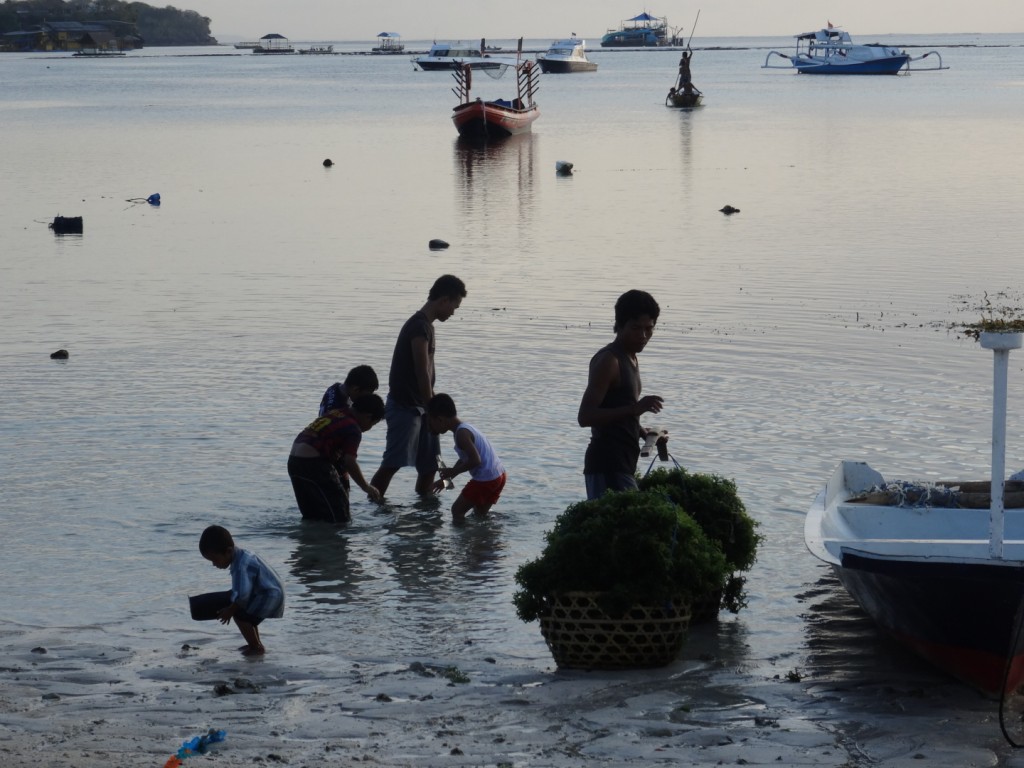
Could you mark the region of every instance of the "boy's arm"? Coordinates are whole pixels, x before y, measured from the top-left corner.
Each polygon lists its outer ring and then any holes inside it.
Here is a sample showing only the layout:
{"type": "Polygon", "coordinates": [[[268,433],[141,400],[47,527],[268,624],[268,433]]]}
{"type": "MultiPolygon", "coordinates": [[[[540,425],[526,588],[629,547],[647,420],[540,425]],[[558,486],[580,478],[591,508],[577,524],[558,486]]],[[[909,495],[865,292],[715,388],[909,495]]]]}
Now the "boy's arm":
{"type": "Polygon", "coordinates": [[[650,395],[642,397],[637,403],[624,405],[612,408],[601,407],[602,402],[611,388],[619,383],[621,376],[618,358],[610,352],[605,352],[592,361],[590,367],[587,387],[582,398],[578,414],[578,422],[581,427],[605,426],[627,417],[637,417],[646,412],[657,413],[661,411],[663,402],[660,396],[650,395]]]}
{"type": "Polygon", "coordinates": [[[425,336],[416,336],[411,341],[413,362],[417,380],[417,386],[423,405],[427,404],[433,396],[433,390],[430,373],[430,361],[428,340],[425,336]]]}
{"type": "Polygon", "coordinates": [[[459,429],[456,433],[455,440],[457,445],[465,455],[465,458],[461,458],[450,468],[443,468],[439,470],[439,474],[442,479],[450,479],[463,472],[467,472],[479,466],[483,462],[475,445],[475,440],[469,429],[459,429]]]}
{"type": "Polygon", "coordinates": [[[381,500],[381,495],[378,489],[367,482],[362,473],[355,455],[345,452],[343,462],[346,470],[351,478],[372,500],[377,501],[381,500]]]}

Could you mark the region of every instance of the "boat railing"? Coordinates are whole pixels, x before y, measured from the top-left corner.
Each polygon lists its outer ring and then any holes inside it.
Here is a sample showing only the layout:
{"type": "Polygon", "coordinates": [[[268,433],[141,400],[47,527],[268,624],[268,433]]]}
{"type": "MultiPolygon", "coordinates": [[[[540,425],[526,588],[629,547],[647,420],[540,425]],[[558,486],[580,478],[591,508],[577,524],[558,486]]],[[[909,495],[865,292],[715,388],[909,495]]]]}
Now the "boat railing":
{"type": "Polygon", "coordinates": [[[949,69],[949,67],[943,65],[942,58],[938,51],[933,50],[916,57],[910,57],[905,68],[909,72],[915,72],[936,71],[949,69]],[[937,65],[929,67],[912,67],[910,62],[918,61],[922,61],[930,56],[935,56],[937,60],[937,65]]]}

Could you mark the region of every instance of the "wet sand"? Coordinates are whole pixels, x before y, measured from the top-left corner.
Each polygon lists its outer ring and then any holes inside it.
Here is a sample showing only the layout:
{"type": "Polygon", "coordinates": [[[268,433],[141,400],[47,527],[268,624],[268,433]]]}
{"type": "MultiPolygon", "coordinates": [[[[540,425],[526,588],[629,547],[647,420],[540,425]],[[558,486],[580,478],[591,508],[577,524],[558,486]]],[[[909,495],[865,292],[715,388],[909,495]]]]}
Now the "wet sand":
{"type": "Polygon", "coordinates": [[[570,766],[658,764],[688,765],[941,766],[1024,766],[1024,756],[1013,751],[1000,736],[997,702],[987,700],[875,637],[839,596],[824,601],[841,603],[835,615],[817,612],[828,631],[811,635],[810,655],[771,659],[752,657],[735,619],[695,628],[679,660],[665,669],[622,672],[562,671],[495,662],[484,649],[470,649],[457,665],[435,660],[368,661],[297,655],[273,646],[261,660],[244,659],[237,651],[237,637],[226,632],[212,639],[185,631],[144,638],[142,650],[97,628],[66,630],[5,627],[0,633],[0,747],[3,766],[46,767],[163,766],[184,742],[213,728],[228,732],[211,757],[191,759],[184,765],[254,766],[570,766]],[[807,669],[793,667],[793,658],[806,658],[807,669]],[[334,677],[323,670],[348,669],[334,677]]]}

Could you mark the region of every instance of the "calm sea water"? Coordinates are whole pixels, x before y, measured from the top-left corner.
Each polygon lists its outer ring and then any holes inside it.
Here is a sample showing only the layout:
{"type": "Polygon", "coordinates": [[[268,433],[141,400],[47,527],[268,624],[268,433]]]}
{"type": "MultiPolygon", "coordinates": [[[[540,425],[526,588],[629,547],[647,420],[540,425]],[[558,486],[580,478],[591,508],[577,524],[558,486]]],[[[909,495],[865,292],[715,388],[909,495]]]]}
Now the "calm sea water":
{"type": "MultiPolygon", "coordinates": [[[[673,455],[690,469],[732,477],[767,539],[749,582],[749,608],[720,622],[721,637],[744,637],[729,651],[751,669],[814,664],[809,638],[825,571],[802,546],[802,514],[839,459],[863,459],[894,478],[987,477],[989,463],[991,356],[947,327],[978,319],[987,292],[995,304],[1020,300],[1024,151],[1024,37],[965,35],[877,40],[939,49],[950,70],[899,77],[814,78],[760,69],[768,48],[789,40],[704,40],[692,67],[707,106],[683,113],[662,106],[676,69],[676,52],[594,52],[598,73],[542,77],[535,133],[481,150],[459,145],[448,115],[455,102],[448,74],[414,72],[407,56],[237,56],[232,48],[144,50],[115,61],[52,55],[5,55],[0,66],[0,560],[7,627],[102,627],[116,641],[143,646],[203,636],[227,643],[222,627],[190,623],[184,596],[226,587],[226,574],[208,567],[196,550],[201,529],[218,522],[277,567],[288,583],[288,613],[263,633],[271,649],[336,652],[339,666],[356,659],[480,657],[541,668],[551,663],[536,626],[519,623],[510,601],[516,567],[538,553],[555,516],[584,493],[581,469],[587,434],[574,423],[590,354],[611,338],[613,300],[628,287],[651,290],[664,308],[656,335],[641,360],[645,391],[663,395],[673,455]],[[397,474],[386,509],[356,499],[353,525],[344,530],[301,524],[284,467],[291,439],[315,414],[322,390],[357,363],[371,363],[385,380],[395,335],[439,274],[461,275],[470,292],[457,316],[438,328],[438,389],[453,394],[463,416],[487,433],[509,467],[510,481],[493,517],[458,528],[449,523],[450,493],[431,503],[415,499],[412,469],[397,474]],[[84,216],[85,235],[56,237],[46,226],[55,215],[84,216]],[[557,160],[573,161],[574,176],[556,177],[557,160]],[[452,243],[443,253],[427,250],[435,236],[452,243]],[[163,196],[159,209],[140,201],[154,192],[163,196]],[[48,358],[58,347],[70,350],[67,362],[48,358]]],[[[1011,361],[1009,467],[1024,467],[1024,382],[1020,352],[1011,361]]],[[[360,457],[366,472],[376,469],[385,437],[381,426],[366,435],[360,457]]],[[[509,95],[513,80],[477,76],[476,91],[484,97],[509,95]]]]}

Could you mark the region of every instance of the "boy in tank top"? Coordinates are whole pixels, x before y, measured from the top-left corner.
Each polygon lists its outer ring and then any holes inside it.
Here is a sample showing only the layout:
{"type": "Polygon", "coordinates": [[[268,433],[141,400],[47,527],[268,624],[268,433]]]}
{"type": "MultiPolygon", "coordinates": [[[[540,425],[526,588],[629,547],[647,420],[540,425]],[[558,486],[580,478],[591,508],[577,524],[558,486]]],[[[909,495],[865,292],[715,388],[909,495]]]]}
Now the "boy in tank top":
{"type": "Polygon", "coordinates": [[[449,395],[438,392],[427,403],[427,420],[432,433],[439,434],[451,431],[454,437],[454,446],[458,459],[452,467],[440,467],[439,472],[440,479],[432,486],[435,493],[443,490],[445,482],[464,472],[468,472],[471,478],[452,505],[453,522],[463,522],[468,510],[479,516],[485,516],[498,499],[506,482],[507,476],[503,465],[487,438],[474,427],[458,418],[455,403],[449,395]]]}
{"type": "Polygon", "coordinates": [[[584,472],[588,499],[596,499],[609,490],[620,491],[638,488],[635,474],[643,431],[638,418],[645,412],[658,413],[663,407],[663,398],[655,395],[641,396],[641,381],[637,357],[652,337],[661,308],[649,293],[638,290],[630,290],[620,296],[615,305],[615,339],[596,353],[590,361],[588,381],[578,412],[578,425],[591,428],[591,440],[585,455],[584,472]]]}

